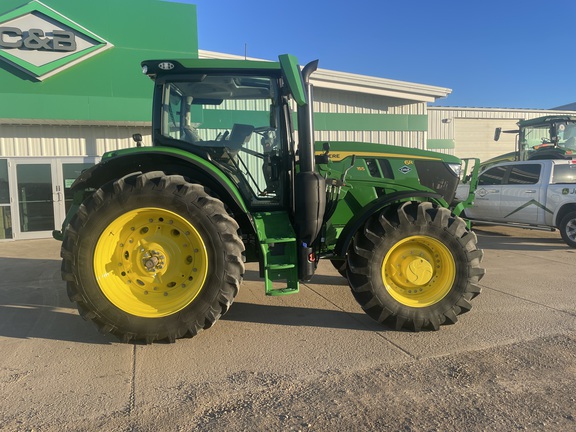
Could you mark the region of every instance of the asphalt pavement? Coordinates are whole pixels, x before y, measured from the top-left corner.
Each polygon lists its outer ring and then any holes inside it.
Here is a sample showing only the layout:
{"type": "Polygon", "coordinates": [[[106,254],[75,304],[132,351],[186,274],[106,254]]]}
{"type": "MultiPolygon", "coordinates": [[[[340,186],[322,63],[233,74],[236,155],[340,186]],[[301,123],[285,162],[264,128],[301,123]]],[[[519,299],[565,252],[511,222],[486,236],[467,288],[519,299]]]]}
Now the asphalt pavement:
{"type": "MultiPolygon", "coordinates": [[[[355,302],[345,280],[325,261],[310,283],[302,284],[300,294],[282,297],[266,297],[256,266],[250,263],[240,293],[229,312],[214,327],[191,339],[182,339],[173,344],[122,344],[111,336],[99,334],[93,324],[83,321],[68,298],[60,274],[59,242],[49,239],[0,242],[0,431],[213,430],[459,430],[468,423],[468,430],[576,430],[576,300],[574,274],[576,250],[568,248],[557,233],[494,227],[477,227],[480,247],[484,249],[487,274],[481,282],[483,293],[473,301],[473,309],[453,325],[418,333],[392,331],[373,322],[355,302]],[[475,385],[477,398],[453,411],[442,408],[454,391],[464,392],[461,382],[454,382],[455,373],[461,380],[464,369],[470,381],[461,401],[470,396],[468,389],[475,385]],[[506,399],[492,398],[489,386],[506,380],[506,399]],[[512,403],[509,414],[489,414],[492,405],[512,403]],[[402,392],[417,384],[413,394],[384,396],[393,384],[402,392]],[[531,404],[542,405],[542,387],[547,388],[546,408],[541,415],[531,404]],[[513,399],[513,388],[531,392],[533,398],[513,399]],[[521,362],[523,352],[531,353],[534,362],[521,362]],[[466,422],[472,411],[476,417],[474,425],[466,422]],[[555,349],[562,353],[562,361],[552,355],[555,349]],[[551,357],[546,362],[538,361],[540,354],[551,357]],[[531,388],[525,377],[534,376],[531,388]],[[493,381],[481,378],[494,375],[493,381]]],[[[506,408],[494,406],[497,413],[506,408]]]]}

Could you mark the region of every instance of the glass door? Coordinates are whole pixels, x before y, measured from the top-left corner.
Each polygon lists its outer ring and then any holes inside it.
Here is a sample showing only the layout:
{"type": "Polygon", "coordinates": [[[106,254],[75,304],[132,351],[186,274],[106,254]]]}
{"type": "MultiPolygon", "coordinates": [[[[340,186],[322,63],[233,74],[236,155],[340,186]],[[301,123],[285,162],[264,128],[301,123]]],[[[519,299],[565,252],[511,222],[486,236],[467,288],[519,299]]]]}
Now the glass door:
{"type": "Polygon", "coordinates": [[[52,231],[61,227],[72,201],[71,185],[84,169],[88,168],[96,163],[96,158],[79,158],[18,158],[12,159],[12,178],[10,182],[12,202],[12,233],[14,239],[48,238],[52,236],[52,231]]]}
{"type": "Polygon", "coordinates": [[[12,229],[10,199],[8,163],[8,159],[0,159],[0,240],[11,239],[12,237],[12,229]]]}
{"type": "Polygon", "coordinates": [[[16,159],[14,164],[15,178],[14,186],[16,190],[12,195],[16,204],[13,214],[14,218],[13,224],[14,238],[36,238],[49,237],[55,228],[56,218],[60,216],[60,203],[63,198],[56,182],[56,166],[55,161],[47,159],[28,159],[24,162],[16,159]]]}

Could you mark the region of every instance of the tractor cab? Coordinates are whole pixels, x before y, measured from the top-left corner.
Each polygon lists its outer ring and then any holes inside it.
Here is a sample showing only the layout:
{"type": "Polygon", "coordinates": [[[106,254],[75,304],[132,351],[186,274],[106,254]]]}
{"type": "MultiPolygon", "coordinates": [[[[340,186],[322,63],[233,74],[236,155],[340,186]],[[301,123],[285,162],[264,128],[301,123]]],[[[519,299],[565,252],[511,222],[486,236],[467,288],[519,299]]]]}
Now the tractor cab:
{"type": "Polygon", "coordinates": [[[507,160],[518,160],[557,159],[572,159],[576,154],[576,117],[572,116],[547,116],[526,120],[522,120],[518,122],[518,129],[504,131],[500,128],[496,129],[494,137],[495,142],[499,140],[501,133],[511,133],[516,134],[516,152],[508,155],[507,160]]]}
{"type": "Polygon", "coordinates": [[[284,179],[291,168],[288,163],[294,153],[291,121],[280,67],[270,67],[270,63],[259,64],[248,70],[238,69],[231,70],[230,60],[223,63],[215,61],[201,69],[197,68],[192,59],[186,62],[145,62],[144,67],[148,75],[155,79],[153,130],[155,146],[176,147],[201,156],[217,166],[234,182],[250,207],[271,209],[285,205],[289,197],[284,179]]]}

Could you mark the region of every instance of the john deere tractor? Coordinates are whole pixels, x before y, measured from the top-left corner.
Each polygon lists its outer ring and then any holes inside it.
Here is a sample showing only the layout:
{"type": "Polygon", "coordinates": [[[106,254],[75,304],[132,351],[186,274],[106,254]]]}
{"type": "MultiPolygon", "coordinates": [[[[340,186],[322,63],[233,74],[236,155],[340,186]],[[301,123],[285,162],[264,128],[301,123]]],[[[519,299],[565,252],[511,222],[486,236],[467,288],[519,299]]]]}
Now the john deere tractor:
{"type": "Polygon", "coordinates": [[[214,324],[229,309],[240,288],[246,262],[258,262],[267,295],[297,294],[300,282],[311,280],[320,258],[329,259],[349,283],[352,293],[366,313],[376,320],[397,329],[438,329],[443,324],[456,322],[458,315],[471,309],[471,301],[480,291],[482,251],[478,249],[476,236],[450,208],[458,182],[459,159],[452,156],[394,146],[348,142],[314,143],[311,74],[316,70],[317,60],[300,69],[294,56],[281,55],[278,62],[197,59],[143,61],[143,72],[154,81],[152,134],[153,146],[141,146],[139,136],[135,147],[104,154],[100,163],[83,173],[72,186],[76,198],[61,232],[54,233],[62,241],[62,273],[71,300],[76,303],[82,317],[95,323],[101,332],[113,334],[123,341],[151,342],[192,336],[214,324]]]}
{"type": "Polygon", "coordinates": [[[498,141],[502,133],[511,133],[516,135],[516,150],[496,157],[482,163],[483,169],[498,162],[519,160],[572,159],[576,157],[576,116],[553,115],[517,121],[518,129],[510,130],[502,130],[502,128],[496,128],[493,140],[498,141]]]}

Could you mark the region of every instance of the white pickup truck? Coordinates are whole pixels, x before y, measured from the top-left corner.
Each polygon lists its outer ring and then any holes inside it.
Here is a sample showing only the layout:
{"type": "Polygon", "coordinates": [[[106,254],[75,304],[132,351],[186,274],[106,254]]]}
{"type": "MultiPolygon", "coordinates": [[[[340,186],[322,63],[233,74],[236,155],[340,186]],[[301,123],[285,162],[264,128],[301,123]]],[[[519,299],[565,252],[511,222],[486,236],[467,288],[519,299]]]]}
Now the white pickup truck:
{"type": "MultiPolygon", "coordinates": [[[[494,165],[482,172],[479,176],[473,206],[465,209],[464,216],[473,221],[479,221],[497,224],[518,226],[526,228],[538,228],[559,229],[563,240],[571,247],[576,248],[576,160],[531,160],[529,161],[505,162],[494,165]]],[[[467,184],[461,184],[456,198],[464,199],[468,195],[467,184]]]]}

